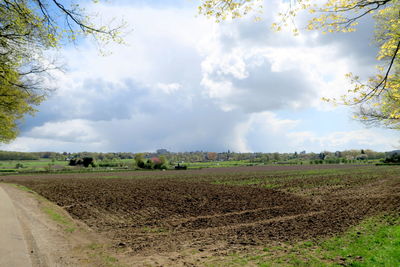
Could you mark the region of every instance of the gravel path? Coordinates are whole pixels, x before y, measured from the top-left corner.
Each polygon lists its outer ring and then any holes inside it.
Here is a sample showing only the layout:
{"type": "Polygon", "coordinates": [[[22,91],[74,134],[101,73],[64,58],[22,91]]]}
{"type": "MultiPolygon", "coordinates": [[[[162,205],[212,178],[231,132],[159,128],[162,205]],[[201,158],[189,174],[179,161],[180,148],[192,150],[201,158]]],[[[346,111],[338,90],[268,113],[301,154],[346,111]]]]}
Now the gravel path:
{"type": "Polygon", "coordinates": [[[22,232],[21,226],[17,217],[15,208],[8,194],[7,194],[0,185],[0,267],[18,266],[19,267],[32,266],[28,251],[26,242],[24,236],[22,232]]]}

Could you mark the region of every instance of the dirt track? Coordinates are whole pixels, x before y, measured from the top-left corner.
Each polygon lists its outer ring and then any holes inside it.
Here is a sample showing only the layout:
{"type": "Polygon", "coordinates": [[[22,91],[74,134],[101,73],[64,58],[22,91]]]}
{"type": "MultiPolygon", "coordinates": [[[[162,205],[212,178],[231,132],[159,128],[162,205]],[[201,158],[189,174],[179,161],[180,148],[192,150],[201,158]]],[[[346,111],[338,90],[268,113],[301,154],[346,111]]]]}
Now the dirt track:
{"type": "Polygon", "coordinates": [[[10,177],[9,180],[29,187],[65,209],[75,218],[83,221],[91,227],[111,238],[116,247],[125,247],[137,253],[149,253],[157,251],[179,250],[185,246],[196,247],[205,247],[222,241],[227,245],[251,245],[264,244],[272,240],[279,241],[288,241],[317,238],[340,232],[357,223],[365,217],[383,212],[399,212],[400,202],[400,185],[399,174],[383,177],[368,175],[361,178],[341,177],[340,186],[332,190],[325,189],[325,182],[330,186],[330,180],[325,177],[315,177],[299,179],[285,179],[280,190],[248,186],[235,186],[211,184],[206,182],[184,181],[180,179],[130,179],[66,178],[10,177]],[[291,188],[299,188],[299,182],[304,191],[289,194],[291,188]],[[319,189],[314,191],[309,189],[315,189],[317,184],[319,189]]]}

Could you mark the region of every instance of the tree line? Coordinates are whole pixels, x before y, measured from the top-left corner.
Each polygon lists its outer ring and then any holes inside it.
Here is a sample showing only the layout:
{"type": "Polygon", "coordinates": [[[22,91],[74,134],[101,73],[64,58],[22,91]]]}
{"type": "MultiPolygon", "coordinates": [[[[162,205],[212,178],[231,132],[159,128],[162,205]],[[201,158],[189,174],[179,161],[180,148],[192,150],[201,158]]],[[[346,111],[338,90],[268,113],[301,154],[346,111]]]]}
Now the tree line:
{"type": "Polygon", "coordinates": [[[153,161],[157,165],[159,160],[162,166],[166,161],[175,163],[184,162],[190,163],[199,162],[228,161],[241,161],[245,160],[256,163],[263,163],[284,161],[297,160],[301,161],[314,160],[321,160],[344,159],[350,160],[381,159],[385,158],[385,152],[378,152],[367,149],[363,150],[348,150],[331,152],[329,151],[323,151],[319,153],[309,152],[304,151],[289,153],[264,153],[260,152],[244,153],[228,151],[224,152],[209,152],[205,151],[183,152],[174,152],[162,151],[161,153],[157,152],[131,153],[132,152],[112,152],[108,153],[96,152],[85,152],[71,153],[65,152],[61,153],[53,152],[26,152],[0,151],[0,160],[33,160],[48,159],[64,161],[68,161],[74,159],[92,158],[97,161],[102,161],[106,162],[133,159],[143,165],[148,164],[149,159],[153,161]]]}

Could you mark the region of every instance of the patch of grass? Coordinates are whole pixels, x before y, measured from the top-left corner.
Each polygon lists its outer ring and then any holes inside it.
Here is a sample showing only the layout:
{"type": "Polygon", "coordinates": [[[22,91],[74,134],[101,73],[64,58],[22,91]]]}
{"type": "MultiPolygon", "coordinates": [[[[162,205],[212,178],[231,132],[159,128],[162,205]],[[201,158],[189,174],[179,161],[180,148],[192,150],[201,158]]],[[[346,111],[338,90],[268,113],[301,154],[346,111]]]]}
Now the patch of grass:
{"type": "Polygon", "coordinates": [[[50,159],[42,159],[38,160],[1,160],[0,162],[2,167],[5,168],[14,168],[18,163],[22,163],[24,167],[43,167],[49,165],[47,164],[52,164],[65,166],[69,163],[66,161],[59,161],[57,160],[53,161],[50,159]]]}
{"type": "Polygon", "coordinates": [[[382,218],[376,218],[367,220],[361,225],[344,236],[334,238],[323,243],[321,246],[326,252],[327,259],[336,259],[339,257],[340,262],[351,266],[400,266],[400,217],[392,216],[385,216],[382,218]]]}
{"type": "Polygon", "coordinates": [[[68,227],[70,228],[66,228],[65,231],[69,233],[72,233],[76,231],[76,228],[74,227],[68,227]]]}
{"type": "MultiPolygon", "coordinates": [[[[400,260],[400,217],[385,216],[367,219],[361,224],[353,228],[344,234],[315,244],[310,241],[302,242],[298,244],[286,255],[279,257],[282,261],[282,257],[286,258],[288,264],[296,266],[339,266],[343,265],[348,266],[399,266],[400,260]]],[[[276,259],[272,259],[268,262],[276,263],[276,259]]]]}
{"type": "Polygon", "coordinates": [[[272,189],[280,187],[279,186],[279,185],[271,183],[269,184],[265,184],[261,187],[266,188],[272,189]]]}
{"type": "Polygon", "coordinates": [[[91,250],[88,254],[93,261],[98,263],[101,262],[101,266],[114,267],[121,267],[125,266],[121,264],[117,258],[108,254],[107,250],[107,246],[103,244],[93,243],[92,243],[88,245],[84,248],[91,250]]]}
{"type": "MultiPolygon", "coordinates": [[[[220,260],[211,258],[211,262],[210,260],[209,262],[204,264],[204,266],[213,267],[222,267],[241,266],[248,266],[250,261],[250,259],[244,256],[239,255],[241,254],[232,253],[225,258],[229,260],[221,261],[220,260]]],[[[251,265],[254,266],[254,265],[255,264],[251,265]]]]}
{"type": "Polygon", "coordinates": [[[103,260],[108,264],[113,264],[117,262],[118,260],[114,257],[107,255],[103,255],[103,260]]]}
{"type": "Polygon", "coordinates": [[[47,206],[48,207],[43,207],[43,211],[50,216],[50,218],[54,221],[63,225],[69,226],[73,223],[66,217],[62,215],[56,211],[52,208],[47,206]]]}
{"type": "Polygon", "coordinates": [[[30,193],[35,193],[34,191],[27,187],[22,185],[14,184],[9,184],[23,191],[30,193]]]}
{"type": "Polygon", "coordinates": [[[396,266],[400,266],[400,215],[392,216],[387,215],[371,218],[366,220],[359,225],[352,228],[344,234],[319,241],[306,241],[300,242],[294,245],[286,244],[279,246],[272,246],[266,247],[252,255],[232,254],[225,257],[214,260],[207,265],[209,266],[244,266],[246,265],[268,267],[273,266],[310,266],[314,267],[327,266],[352,266],[356,267],[385,266],[389,267],[396,266]]]}
{"type": "Polygon", "coordinates": [[[89,254],[90,257],[94,259],[98,259],[95,261],[99,261],[102,263],[101,266],[114,267],[122,267],[125,265],[120,264],[117,258],[113,257],[104,253],[97,254],[97,253],[95,254],[89,254]]]}
{"type": "Polygon", "coordinates": [[[95,243],[92,243],[87,246],[87,247],[92,250],[94,250],[102,248],[103,247],[99,244],[95,243]]]}

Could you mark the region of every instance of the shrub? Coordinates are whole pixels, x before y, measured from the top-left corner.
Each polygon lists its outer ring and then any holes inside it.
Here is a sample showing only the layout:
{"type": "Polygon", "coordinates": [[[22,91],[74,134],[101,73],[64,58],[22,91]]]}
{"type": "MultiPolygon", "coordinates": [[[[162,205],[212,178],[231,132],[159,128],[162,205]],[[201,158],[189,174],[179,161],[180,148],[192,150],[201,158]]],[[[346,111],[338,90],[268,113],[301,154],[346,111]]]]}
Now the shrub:
{"type": "Polygon", "coordinates": [[[18,162],[15,166],[16,169],[19,169],[24,167],[24,165],[22,163],[18,162]]]}
{"type": "Polygon", "coordinates": [[[400,163],[400,150],[399,152],[395,151],[397,152],[392,152],[387,155],[384,162],[387,163],[400,163]]]}
{"type": "Polygon", "coordinates": [[[92,157],[85,157],[82,159],[71,159],[69,162],[69,166],[83,166],[85,167],[94,166],[93,159],[92,157]]]}
{"type": "Polygon", "coordinates": [[[181,165],[178,163],[179,164],[175,166],[175,170],[186,170],[187,168],[187,166],[185,165],[181,165]]]}

